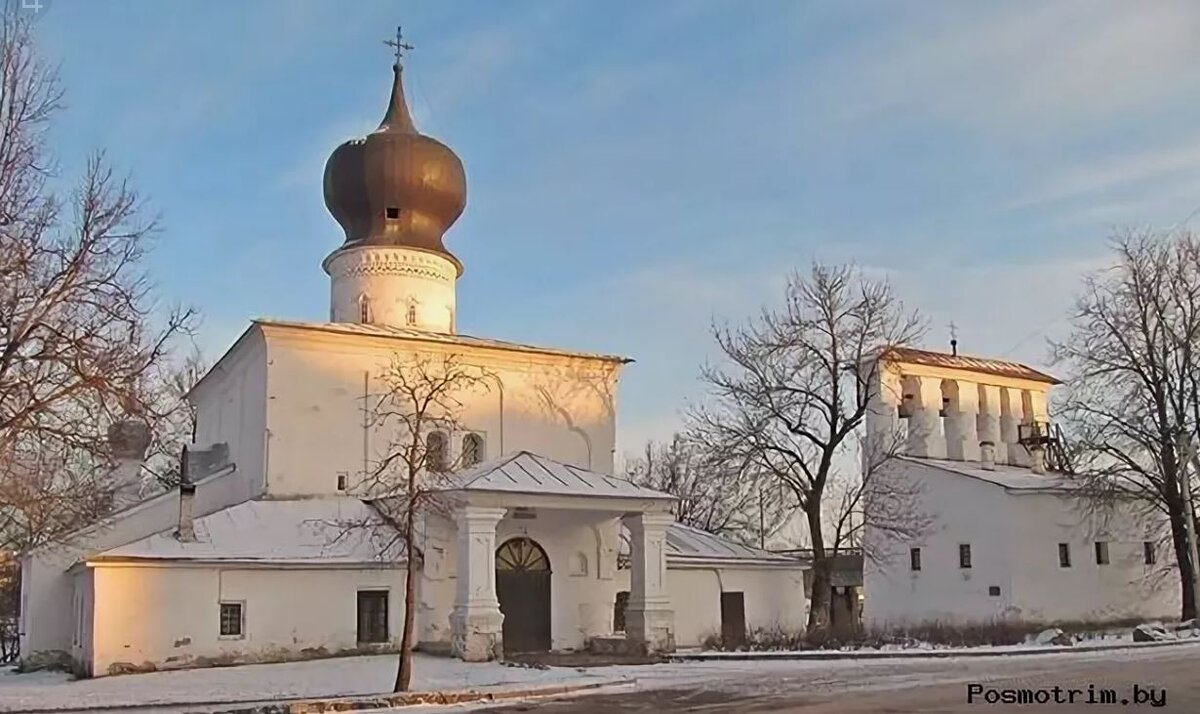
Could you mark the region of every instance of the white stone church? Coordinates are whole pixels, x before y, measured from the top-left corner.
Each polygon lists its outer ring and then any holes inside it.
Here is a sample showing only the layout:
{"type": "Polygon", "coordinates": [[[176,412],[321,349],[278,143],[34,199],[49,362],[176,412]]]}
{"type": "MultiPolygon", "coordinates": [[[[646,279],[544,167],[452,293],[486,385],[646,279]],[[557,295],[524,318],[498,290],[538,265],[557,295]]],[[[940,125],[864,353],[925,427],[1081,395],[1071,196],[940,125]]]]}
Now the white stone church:
{"type": "Polygon", "coordinates": [[[397,65],[389,105],[378,130],[337,147],[325,167],[325,203],[345,232],[345,241],[322,262],[332,282],[329,322],[254,321],[189,394],[198,417],[188,469],[191,484],[145,500],[136,499],[139,448],[132,449],[117,477],[128,479],[125,509],[66,544],[26,553],[22,566],[20,638],[22,657],[70,657],[78,671],[92,676],[219,663],[272,661],[398,646],[401,635],[405,570],[395,539],[379,536],[390,527],[348,532],[339,523],[381,521],[370,500],[356,496],[354,485],[378,454],[382,440],[364,421],[363,398],[377,388],[379,371],[397,355],[416,360],[450,355],[491,375],[494,388],[463,396],[462,428],[427,436],[446,460],[467,466],[455,479],[452,513],[424,518],[418,544],[422,559],[417,591],[417,648],[477,661],[513,652],[580,649],[620,637],[649,652],[697,645],[708,635],[742,636],[752,626],[802,627],[808,606],[798,562],[676,525],[670,513],[672,498],[614,476],[616,389],[627,359],[471,337],[456,333],[455,285],[464,268],[442,241],[466,205],[464,166],[447,146],[417,132],[409,114],[397,65]]]}

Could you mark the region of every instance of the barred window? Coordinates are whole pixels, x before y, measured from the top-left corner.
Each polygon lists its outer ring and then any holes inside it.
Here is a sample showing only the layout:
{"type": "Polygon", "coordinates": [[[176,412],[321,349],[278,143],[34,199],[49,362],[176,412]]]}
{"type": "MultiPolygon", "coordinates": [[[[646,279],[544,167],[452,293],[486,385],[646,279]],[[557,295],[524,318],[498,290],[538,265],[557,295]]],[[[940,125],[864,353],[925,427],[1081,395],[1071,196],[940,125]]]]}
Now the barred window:
{"type": "Polygon", "coordinates": [[[959,565],[960,569],[968,569],[972,568],[972,557],[970,544],[959,544],[959,565]]]}
{"type": "Polygon", "coordinates": [[[921,548],[917,547],[910,548],[910,571],[921,571],[921,548]]]}
{"type": "Polygon", "coordinates": [[[435,431],[428,434],[426,438],[426,453],[425,458],[428,471],[435,473],[441,473],[447,470],[446,448],[447,444],[446,435],[439,431],[435,431]]]}
{"type": "Polygon", "coordinates": [[[1059,563],[1061,568],[1071,568],[1071,563],[1070,548],[1068,543],[1059,543],[1058,547],[1059,563]]]}
{"type": "Polygon", "coordinates": [[[388,591],[369,590],[371,591],[357,591],[357,638],[360,643],[380,643],[389,641],[388,622],[388,591]]]}
{"type": "Polygon", "coordinates": [[[464,436],[462,440],[462,463],[464,467],[474,466],[483,460],[483,439],[477,434],[472,433],[464,436]]]}
{"type": "Polygon", "coordinates": [[[219,634],[223,637],[239,637],[243,636],[244,612],[242,603],[238,602],[224,602],[220,603],[219,618],[219,634]]]}

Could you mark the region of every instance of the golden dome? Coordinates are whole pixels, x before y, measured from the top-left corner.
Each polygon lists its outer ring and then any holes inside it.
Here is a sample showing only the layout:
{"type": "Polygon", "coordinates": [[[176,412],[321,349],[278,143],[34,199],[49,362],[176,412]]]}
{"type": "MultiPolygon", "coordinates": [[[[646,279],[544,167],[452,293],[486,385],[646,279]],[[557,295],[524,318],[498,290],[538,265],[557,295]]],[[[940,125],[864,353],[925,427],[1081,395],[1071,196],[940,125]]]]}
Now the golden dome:
{"type": "Polygon", "coordinates": [[[394,78],[390,102],[379,128],[365,137],[345,142],[334,150],[327,162],[324,174],[324,195],[327,208],[346,233],[345,248],[367,245],[408,247],[434,252],[450,258],[461,269],[461,263],[443,246],[443,235],[463,212],[466,200],[466,182],[463,164],[451,149],[434,139],[417,132],[407,106],[402,85],[402,69],[398,64],[393,66],[394,78]]]}

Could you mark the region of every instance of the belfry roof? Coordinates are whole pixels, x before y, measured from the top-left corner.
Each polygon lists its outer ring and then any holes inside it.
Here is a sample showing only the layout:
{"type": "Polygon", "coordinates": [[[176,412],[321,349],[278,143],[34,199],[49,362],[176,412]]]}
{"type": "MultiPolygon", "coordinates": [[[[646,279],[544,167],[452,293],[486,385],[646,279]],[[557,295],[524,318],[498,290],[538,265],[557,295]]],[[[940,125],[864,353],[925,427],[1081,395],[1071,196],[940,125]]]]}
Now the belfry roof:
{"type": "Polygon", "coordinates": [[[898,346],[889,348],[883,352],[882,359],[892,362],[962,370],[1048,383],[1053,385],[1061,384],[1061,380],[1024,364],[1011,361],[948,353],[898,346]]]}

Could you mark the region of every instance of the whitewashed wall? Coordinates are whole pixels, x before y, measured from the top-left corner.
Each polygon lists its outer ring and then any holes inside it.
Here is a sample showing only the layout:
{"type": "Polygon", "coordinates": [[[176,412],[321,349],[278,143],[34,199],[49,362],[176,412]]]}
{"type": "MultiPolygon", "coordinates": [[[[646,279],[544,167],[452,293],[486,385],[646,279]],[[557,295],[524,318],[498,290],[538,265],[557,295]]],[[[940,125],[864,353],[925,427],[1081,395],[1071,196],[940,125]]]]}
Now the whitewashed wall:
{"type": "Polygon", "coordinates": [[[398,644],[403,613],[404,569],[226,569],[179,566],[158,567],[105,565],[94,568],[94,598],[104,606],[96,609],[91,634],[95,676],[104,676],[114,664],[123,663],[139,666],[149,662],[159,668],[184,667],[201,657],[246,661],[277,660],[300,656],[302,648],[324,648],[331,653],[357,647],[357,590],[362,589],[389,589],[389,630],[394,644],[398,644]],[[244,603],[244,637],[223,639],[219,634],[219,602],[240,601],[244,603]]]}
{"type": "Polygon", "coordinates": [[[933,527],[919,541],[882,544],[879,534],[868,531],[866,540],[877,556],[864,562],[864,622],[875,627],[928,620],[977,621],[1006,617],[1036,620],[1094,620],[1133,616],[1170,617],[1177,602],[1177,583],[1170,577],[1165,587],[1142,578],[1141,537],[1129,537],[1130,521],[1115,517],[1106,528],[1112,529],[1110,549],[1110,566],[1097,566],[1094,561],[1095,526],[1089,525],[1079,508],[1056,494],[1010,491],[993,484],[907,460],[889,463],[886,474],[921,482],[921,515],[936,517],[933,527]],[[1072,568],[1058,568],[1058,545],[1061,541],[1072,543],[1072,568]],[[972,569],[959,569],[958,544],[972,544],[972,569]],[[910,570],[909,547],[921,546],[922,571],[910,570]],[[989,596],[989,586],[1000,586],[1000,596],[989,596]]]}
{"type": "MultiPolygon", "coordinates": [[[[21,656],[25,658],[41,652],[57,651],[70,654],[72,647],[74,581],[66,570],[89,555],[173,528],[178,524],[178,492],[172,491],[142,502],[114,516],[103,524],[82,532],[71,542],[48,546],[34,550],[22,559],[21,621],[21,656]]],[[[198,484],[195,499],[195,516],[200,517],[243,501],[244,483],[231,474],[211,478],[198,484]]]]}
{"type": "MultiPolygon", "coordinates": [[[[387,432],[364,427],[363,391],[376,395],[384,388],[377,377],[394,355],[419,350],[437,362],[446,354],[457,354],[461,364],[482,367],[496,374],[503,384],[504,416],[503,433],[505,453],[523,449],[598,472],[612,472],[615,443],[616,365],[611,362],[479,348],[303,330],[267,327],[268,361],[267,427],[271,436],[265,488],[273,497],[335,493],[338,474],[346,474],[351,482],[381,461],[391,446],[387,432]]],[[[500,388],[492,385],[460,396],[464,403],[461,426],[484,437],[485,459],[500,455],[500,388]]],[[[453,457],[458,454],[462,433],[452,436],[453,457]]]]}

